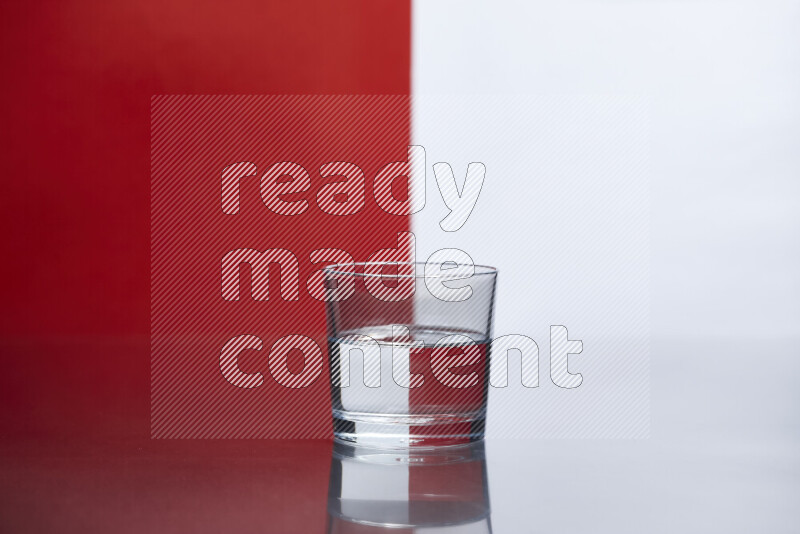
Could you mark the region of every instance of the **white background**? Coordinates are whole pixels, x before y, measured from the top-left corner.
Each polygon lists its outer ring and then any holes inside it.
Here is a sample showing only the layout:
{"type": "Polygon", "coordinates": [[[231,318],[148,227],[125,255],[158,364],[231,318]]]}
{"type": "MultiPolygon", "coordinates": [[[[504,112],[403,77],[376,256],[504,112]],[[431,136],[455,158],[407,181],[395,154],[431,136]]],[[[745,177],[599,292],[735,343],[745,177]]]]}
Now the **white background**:
{"type": "MultiPolygon", "coordinates": [[[[489,441],[489,473],[493,523],[496,532],[796,532],[800,473],[800,350],[800,246],[800,2],[605,1],[601,2],[493,2],[429,0],[414,2],[413,94],[417,95],[570,95],[643,96],[649,101],[650,239],[651,439],[633,441],[547,440],[489,441]]],[[[494,228],[463,247],[478,262],[493,262],[491,235],[504,235],[503,204],[495,204],[494,228]]],[[[504,188],[535,194],[548,177],[513,174],[497,177],[487,166],[487,183],[502,179],[504,188]]],[[[496,332],[508,330],[532,317],[518,298],[497,301],[506,310],[497,317],[496,332]]],[[[413,222],[422,253],[440,245],[435,225],[419,217],[413,222]]],[[[415,110],[414,143],[431,145],[429,122],[415,110]]],[[[526,239],[516,238],[519,262],[529,261],[538,251],[525,248],[526,239]]],[[[516,148],[525,145],[510,125],[503,133],[516,148]]],[[[446,212],[430,198],[423,217],[446,212]]],[[[481,198],[475,211],[486,218],[492,207],[481,198]]]]}
{"type": "MultiPolygon", "coordinates": [[[[652,202],[652,324],[654,336],[751,338],[797,337],[800,333],[799,269],[800,265],[800,84],[800,3],[796,2],[603,1],[599,2],[491,2],[434,0],[414,3],[412,92],[415,96],[461,94],[504,95],[645,95],[650,99],[652,202]]],[[[502,180],[505,190],[532,191],[547,184],[548,176],[494,175],[490,166],[487,181],[502,180]]],[[[426,118],[415,115],[414,143],[434,145],[436,140],[420,127],[426,118]]],[[[505,130],[508,146],[523,147],[524,142],[511,127],[505,130]]],[[[414,229],[423,241],[434,226],[415,222],[414,229]]],[[[470,243],[469,252],[480,262],[484,243],[470,243]]],[[[480,201],[476,210],[484,215],[491,207],[480,201]]],[[[435,210],[430,204],[420,216],[435,210]]]]}

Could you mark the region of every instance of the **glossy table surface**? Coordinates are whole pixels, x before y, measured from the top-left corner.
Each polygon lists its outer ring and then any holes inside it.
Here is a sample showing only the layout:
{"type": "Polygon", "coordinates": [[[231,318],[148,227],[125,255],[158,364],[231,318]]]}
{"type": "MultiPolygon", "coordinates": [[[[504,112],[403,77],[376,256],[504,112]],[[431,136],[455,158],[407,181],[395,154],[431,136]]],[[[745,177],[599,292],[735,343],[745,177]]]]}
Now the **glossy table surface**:
{"type": "MultiPolygon", "coordinates": [[[[651,369],[652,420],[650,440],[485,440],[485,456],[421,477],[402,461],[381,471],[369,466],[337,467],[331,441],[202,441],[156,440],[104,433],[60,440],[32,436],[7,438],[1,442],[0,515],[4,532],[381,532],[380,514],[393,515],[396,509],[374,505],[400,479],[412,499],[440,502],[425,509],[426,525],[417,532],[647,532],[797,532],[800,524],[800,395],[797,388],[800,366],[796,345],[789,342],[654,342],[651,369]],[[460,508],[452,501],[463,501],[471,511],[486,512],[483,523],[452,521],[460,508]],[[330,514],[344,507],[369,516],[367,523],[344,523],[330,514]],[[356,497],[356,506],[338,500],[356,497]],[[437,514],[449,515],[436,527],[437,514]]],[[[415,531],[390,522],[393,532],[415,531]]]]}

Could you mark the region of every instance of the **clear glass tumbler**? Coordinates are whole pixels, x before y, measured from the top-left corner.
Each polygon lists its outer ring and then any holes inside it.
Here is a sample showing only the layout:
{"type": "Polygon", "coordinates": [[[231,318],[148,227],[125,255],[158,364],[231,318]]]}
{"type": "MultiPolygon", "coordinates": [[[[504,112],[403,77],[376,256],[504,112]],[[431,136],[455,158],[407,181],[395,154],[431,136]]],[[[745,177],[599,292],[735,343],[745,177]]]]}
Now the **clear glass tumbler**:
{"type": "Polygon", "coordinates": [[[486,418],[493,312],[497,270],[491,267],[446,263],[409,263],[388,262],[335,265],[323,269],[326,291],[334,435],[337,440],[355,444],[382,447],[419,447],[463,444],[483,438],[486,418]]]}

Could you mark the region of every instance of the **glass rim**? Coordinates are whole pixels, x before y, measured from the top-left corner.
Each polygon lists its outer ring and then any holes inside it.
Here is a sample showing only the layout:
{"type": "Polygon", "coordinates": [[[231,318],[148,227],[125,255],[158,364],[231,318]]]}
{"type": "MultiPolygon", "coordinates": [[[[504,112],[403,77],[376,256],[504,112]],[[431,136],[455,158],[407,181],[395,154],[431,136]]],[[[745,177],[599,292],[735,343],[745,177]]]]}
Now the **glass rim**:
{"type": "Polygon", "coordinates": [[[447,274],[458,267],[470,267],[474,268],[474,272],[468,277],[463,277],[466,279],[475,276],[484,276],[497,275],[498,269],[492,266],[475,264],[466,264],[454,262],[436,262],[386,261],[384,262],[364,262],[342,263],[333,264],[326,266],[321,269],[325,275],[340,275],[365,278],[374,277],[405,278],[451,278],[455,273],[451,274],[447,274]],[[377,273],[355,272],[355,270],[342,270],[346,268],[352,269],[358,266],[362,267],[373,266],[399,266],[402,265],[412,265],[416,268],[414,274],[403,274],[397,273],[389,274],[377,273]],[[426,275],[424,267],[428,265],[449,266],[451,268],[442,270],[441,268],[433,275],[426,275]],[[423,267],[422,272],[418,272],[418,267],[423,267]]]}

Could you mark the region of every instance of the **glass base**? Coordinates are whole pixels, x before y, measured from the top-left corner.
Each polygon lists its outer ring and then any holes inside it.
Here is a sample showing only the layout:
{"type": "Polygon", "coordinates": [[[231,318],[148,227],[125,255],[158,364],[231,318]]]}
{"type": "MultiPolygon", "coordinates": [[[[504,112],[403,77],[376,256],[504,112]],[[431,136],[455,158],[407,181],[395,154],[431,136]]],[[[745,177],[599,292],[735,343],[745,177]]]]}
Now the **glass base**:
{"type": "Polygon", "coordinates": [[[386,449],[427,448],[462,445],[484,439],[485,418],[482,414],[473,416],[465,415],[456,416],[447,414],[413,415],[391,415],[359,414],[334,410],[333,416],[334,436],[337,441],[353,445],[386,449]]]}

